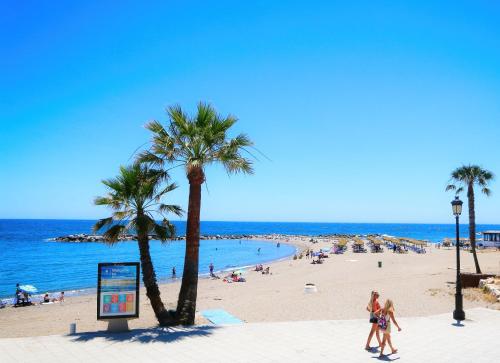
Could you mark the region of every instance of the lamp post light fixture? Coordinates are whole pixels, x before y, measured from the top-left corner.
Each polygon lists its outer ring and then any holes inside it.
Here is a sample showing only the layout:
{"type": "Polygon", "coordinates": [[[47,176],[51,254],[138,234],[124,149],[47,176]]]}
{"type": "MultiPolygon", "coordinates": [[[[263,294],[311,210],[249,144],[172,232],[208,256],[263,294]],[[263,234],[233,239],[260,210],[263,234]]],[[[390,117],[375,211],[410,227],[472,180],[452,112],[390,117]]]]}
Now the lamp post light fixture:
{"type": "Polygon", "coordinates": [[[454,200],[451,202],[453,213],[456,219],[456,278],[455,311],[454,309],[453,316],[454,320],[459,322],[465,320],[465,313],[463,310],[463,302],[462,287],[460,273],[460,249],[459,226],[459,218],[462,212],[462,207],[463,203],[457,195],[454,200]]]}

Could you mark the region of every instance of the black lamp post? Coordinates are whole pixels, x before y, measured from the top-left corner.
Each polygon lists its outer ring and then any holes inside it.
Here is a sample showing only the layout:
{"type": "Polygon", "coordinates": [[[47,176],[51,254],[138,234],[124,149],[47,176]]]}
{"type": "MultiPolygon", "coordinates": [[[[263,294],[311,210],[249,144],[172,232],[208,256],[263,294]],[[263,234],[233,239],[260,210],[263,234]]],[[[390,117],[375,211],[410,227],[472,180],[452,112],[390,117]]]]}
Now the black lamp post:
{"type": "Polygon", "coordinates": [[[456,195],[455,200],[451,201],[453,213],[456,218],[456,266],[457,264],[456,272],[457,270],[456,279],[455,309],[453,315],[454,320],[461,321],[465,320],[465,313],[463,310],[463,303],[462,288],[460,274],[460,251],[459,228],[459,216],[461,215],[463,202],[456,195]]]}

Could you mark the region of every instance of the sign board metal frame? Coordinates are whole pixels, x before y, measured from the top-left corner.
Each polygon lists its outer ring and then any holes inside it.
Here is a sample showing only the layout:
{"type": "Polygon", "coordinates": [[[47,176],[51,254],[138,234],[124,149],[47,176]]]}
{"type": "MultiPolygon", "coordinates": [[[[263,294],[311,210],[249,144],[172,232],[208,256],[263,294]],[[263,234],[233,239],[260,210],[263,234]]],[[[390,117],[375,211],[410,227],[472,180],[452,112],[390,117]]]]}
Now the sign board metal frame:
{"type": "Polygon", "coordinates": [[[140,262],[122,262],[120,263],[98,263],[98,276],[97,299],[97,320],[123,319],[133,319],[139,317],[139,309],[140,275],[140,262]],[[135,314],[123,315],[111,315],[101,316],[101,272],[103,267],[115,267],[118,266],[136,266],[135,296],[135,314]]]}

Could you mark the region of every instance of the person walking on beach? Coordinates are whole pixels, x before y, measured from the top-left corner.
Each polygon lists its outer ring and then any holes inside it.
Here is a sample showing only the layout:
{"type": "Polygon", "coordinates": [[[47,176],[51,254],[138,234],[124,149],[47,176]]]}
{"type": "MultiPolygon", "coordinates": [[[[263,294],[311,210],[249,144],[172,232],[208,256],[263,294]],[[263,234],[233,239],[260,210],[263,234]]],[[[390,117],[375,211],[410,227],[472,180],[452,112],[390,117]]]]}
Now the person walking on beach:
{"type": "Polygon", "coordinates": [[[209,266],[210,276],[213,277],[214,275],[214,267],[213,263],[210,263],[209,266]]]}
{"type": "Polygon", "coordinates": [[[175,265],[172,269],[172,278],[176,278],[176,272],[175,265]]]}
{"type": "Polygon", "coordinates": [[[366,344],[365,349],[369,351],[371,350],[370,344],[374,334],[375,334],[380,347],[382,344],[382,340],[381,342],[378,324],[378,315],[380,314],[381,308],[379,302],[378,303],[379,293],[376,291],[372,291],[371,294],[370,300],[366,308],[370,315],[369,321],[371,325],[370,332],[366,344]]]}
{"type": "Polygon", "coordinates": [[[386,344],[388,344],[391,349],[391,354],[397,353],[397,349],[393,347],[391,339],[391,329],[392,321],[398,329],[398,331],[402,331],[396,320],[394,314],[394,305],[391,299],[387,299],[385,303],[384,307],[381,311],[378,323],[379,327],[383,334],[383,340],[381,346],[380,358],[384,356],[383,352],[386,344]]]}

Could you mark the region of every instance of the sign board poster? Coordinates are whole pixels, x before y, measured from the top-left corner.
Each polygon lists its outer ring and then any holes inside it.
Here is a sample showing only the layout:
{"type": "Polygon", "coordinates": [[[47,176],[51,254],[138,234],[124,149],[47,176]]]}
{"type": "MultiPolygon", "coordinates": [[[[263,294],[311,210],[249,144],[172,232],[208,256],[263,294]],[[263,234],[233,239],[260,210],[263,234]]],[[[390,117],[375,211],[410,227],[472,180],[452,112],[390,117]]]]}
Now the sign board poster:
{"type": "Polygon", "coordinates": [[[136,262],[127,262],[123,263],[98,263],[98,270],[97,319],[130,318],[135,318],[139,317],[139,288],[140,264],[136,262]]]}

